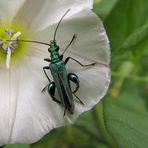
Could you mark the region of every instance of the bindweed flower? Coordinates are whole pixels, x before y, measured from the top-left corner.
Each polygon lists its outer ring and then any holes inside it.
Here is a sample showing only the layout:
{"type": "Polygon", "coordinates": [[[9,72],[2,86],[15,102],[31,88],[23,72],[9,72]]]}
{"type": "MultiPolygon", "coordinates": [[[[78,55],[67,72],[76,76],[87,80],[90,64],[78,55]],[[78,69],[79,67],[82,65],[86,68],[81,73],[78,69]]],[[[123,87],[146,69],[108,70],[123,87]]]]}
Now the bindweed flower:
{"type": "MultiPolygon", "coordinates": [[[[101,21],[90,9],[92,10],[93,0],[73,0],[71,1],[67,0],[61,1],[57,0],[51,1],[53,0],[1,0],[0,3],[0,101],[1,99],[0,108],[0,145],[11,143],[34,143],[47,133],[54,128],[73,123],[78,116],[83,112],[90,110],[94,106],[95,106],[106,93],[110,80],[110,71],[109,67],[110,57],[110,53],[109,42],[105,31],[101,21]],[[76,34],[76,38],[64,55],[64,59],[69,56],[73,57],[83,64],[98,63],[93,66],[87,67],[82,67],[74,61],[69,61],[66,66],[67,71],[76,73],[78,75],[80,82],[80,87],[76,95],[83,101],[84,105],[80,104],[74,96],[75,104],[74,114],[66,113],[65,118],[63,115],[64,110],[61,105],[53,101],[47,91],[43,93],[40,91],[49,83],[43,71],[43,67],[49,64],[42,59],[51,57],[48,51],[48,46],[38,44],[21,42],[16,39],[35,40],[48,43],[52,40],[57,24],[63,15],[70,8],[69,13],[64,18],[58,29],[56,39],[57,43],[60,47],[61,54],[65,48],[69,43],[73,35],[76,34]]],[[[49,70],[48,75],[52,80],[52,76],[49,70]]]]}

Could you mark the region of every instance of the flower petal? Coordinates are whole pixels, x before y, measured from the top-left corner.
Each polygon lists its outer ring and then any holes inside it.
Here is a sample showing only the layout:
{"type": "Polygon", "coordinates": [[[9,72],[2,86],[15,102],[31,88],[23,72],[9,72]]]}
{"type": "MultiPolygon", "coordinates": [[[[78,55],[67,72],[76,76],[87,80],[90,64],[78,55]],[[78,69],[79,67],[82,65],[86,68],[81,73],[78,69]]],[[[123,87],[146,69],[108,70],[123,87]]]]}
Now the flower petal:
{"type": "Polygon", "coordinates": [[[1,100],[0,107],[0,117],[1,115],[0,126],[1,130],[0,135],[0,145],[7,143],[9,143],[11,140],[11,135],[13,130],[13,126],[15,121],[16,111],[18,99],[19,78],[20,74],[19,75],[19,70],[17,69],[10,68],[9,70],[1,67],[0,70],[0,90],[1,94],[0,96],[1,100]]]}
{"type": "Polygon", "coordinates": [[[30,25],[31,28],[36,29],[42,29],[54,23],[57,23],[65,12],[69,9],[71,9],[71,10],[67,15],[66,17],[70,16],[78,12],[83,8],[85,7],[90,8],[92,8],[93,4],[93,0],[71,0],[73,1],[65,0],[60,1],[58,0],[53,0],[55,1],[49,0],[43,0],[45,1],[39,0],[26,0],[26,2],[25,3],[16,16],[16,19],[20,19],[26,22],[30,25]]]}
{"type": "Polygon", "coordinates": [[[0,19],[5,19],[3,20],[7,19],[7,21],[11,21],[11,20],[14,16],[14,14],[15,16],[18,10],[23,4],[25,1],[26,0],[0,0],[0,19]]]}
{"type": "MultiPolygon", "coordinates": [[[[62,22],[58,29],[57,35],[56,39],[59,46],[63,49],[67,46],[72,38],[73,35],[76,34],[76,38],[73,43],[69,48],[68,51],[70,51],[76,54],[86,58],[91,59],[101,64],[106,64],[107,66],[110,62],[110,48],[108,39],[105,30],[101,21],[91,10],[87,9],[83,9],[82,11],[76,14],[65,20],[65,18],[62,22]]],[[[48,42],[53,39],[53,36],[55,29],[56,24],[52,26],[50,26],[44,30],[39,32],[36,35],[35,39],[40,40],[46,42],[48,42]]]]}

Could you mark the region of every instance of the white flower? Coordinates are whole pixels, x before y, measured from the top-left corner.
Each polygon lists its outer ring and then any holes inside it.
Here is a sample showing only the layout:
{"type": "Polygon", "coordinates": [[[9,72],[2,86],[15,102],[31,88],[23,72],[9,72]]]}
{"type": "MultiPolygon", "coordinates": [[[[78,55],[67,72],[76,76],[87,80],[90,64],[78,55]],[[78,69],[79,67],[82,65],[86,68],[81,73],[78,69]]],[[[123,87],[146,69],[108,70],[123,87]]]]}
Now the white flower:
{"type": "MultiPolygon", "coordinates": [[[[90,109],[99,102],[102,97],[106,94],[110,80],[109,68],[110,56],[110,51],[108,39],[101,21],[91,10],[93,4],[93,0],[64,0],[62,1],[56,0],[2,0],[0,2],[0,101],[1,99],[0,108],[0,144],[17,143],[32,143],[38,140],[47,133],[54,128],[74,122],[74,121],[81,113],[90,109]],[[84,105],[81,104],[77,101],[75,101],[75,107],[73,116],[67,112],[64,118],[63,115],[63,110],[62,106],[53,101],[47,92],[43,93],[40,91],[49,83],[43,71],[43,67],[49,64],[42,59],[51,57],[48,51],[48,46],[41,45],[39,44],[19,42],[7,42],[6,40],[18,39],[35,40],[49,43],[53,39],[53,35],[57,24],[63,15],[68,9],[70,9],[69,13],[65,16],[58,29],[56,39],[57,43],[60,47],[60,53],[68,45],[73,35],[76,34],[77,36],[75,40],[64,55],[64,59],[69,56],[73,57],[82,63],[87,64],[97,62],[96,65],[84,68],[75,62],[69,61],[66,66],[68,72],[73,72],[77,74],[80,80],[80,87],[76,95],[83,101],[84,105]]],[[[48,75],[52,80],[52,77],[49,70],[48,75]]]]}

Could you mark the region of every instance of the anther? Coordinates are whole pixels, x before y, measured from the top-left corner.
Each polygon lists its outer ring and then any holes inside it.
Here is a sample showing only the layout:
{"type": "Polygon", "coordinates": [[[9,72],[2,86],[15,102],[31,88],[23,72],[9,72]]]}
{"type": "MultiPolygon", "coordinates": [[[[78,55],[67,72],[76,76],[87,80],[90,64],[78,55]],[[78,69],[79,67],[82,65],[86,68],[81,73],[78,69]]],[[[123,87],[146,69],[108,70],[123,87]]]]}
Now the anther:
{"type": "Polygon", "coordinates": [[[6,29],[5,32],[10,36],[12,36],[13,32],[14,31],[10,29],[6,29]]]}

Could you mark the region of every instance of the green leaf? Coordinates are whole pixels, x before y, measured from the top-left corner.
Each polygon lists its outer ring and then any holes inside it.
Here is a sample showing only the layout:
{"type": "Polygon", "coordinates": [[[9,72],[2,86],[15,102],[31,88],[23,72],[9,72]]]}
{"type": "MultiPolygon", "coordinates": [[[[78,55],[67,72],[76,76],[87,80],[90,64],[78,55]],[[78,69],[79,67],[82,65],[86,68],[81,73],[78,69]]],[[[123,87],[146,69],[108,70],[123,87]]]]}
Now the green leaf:
{"type": "Polygon", "coordinates": [[[119,147],[126,148],[146,148],[148,145],[148,109],[146,105],[146,99],[142,98],[138,93],[138,89],[136,88],[135,83],[131,84],[129,83],[131,82],[126,82],[126,83],[122,92],[116,99],[114,97],[114,99],[110,97],[104,101],[104,116],[106,127],[111,134],[117,142],[119,147]]]}
{"type": "Polygon", "coordinates": [[[120,52],[120,54],[126,52],[126,51],[130,51],[134,52],[138,49],[136,48],[141,42],[142,44],[144,40],[147,40],[148,42],[148,24],[144,25],[136,30],[130,35],[127,37],[121,46],[117,51],[117,53],[120,52]]]}
{"type": "Polygon", "coordinates": [[[146,28],[143,28],[140,30],[140,29],[143,25],[147,24],[148,20],[147,14],[148,6],[148,1],[146,0],[119,0],[118,2],[110,14],[105,21],[106,30],[110,40],[111,46],[113,52],[120,49],[121,48],[123,44],[125,47],[125,43],[128,44],[133,44],[133,42],[135,42],[134,45],[136,45],[137,40],[134,41],[135,35],[136,34],[137,34],[136,36],[140,35],[140,39],[141,41],[142,37],[145,37],[145,35],[142,30],[146,28]],[[128,43],[126,43],[127,37],[128,39],[128,43]],[[132,43],[129,42],[131,41],[132,43]]]}
{"type": "Polygon", "coordinates": [[[147,48],[148,46],[148,24],[146,24],[136,30],[130,35],[128,36],[120,47],[113,52],[112,57],[112,65],[115,66],[115,65],[120,66],[122,62],[126,60],[131,61],[137,65],[142,59],[144,56],[148,56],[147,48]]]}

